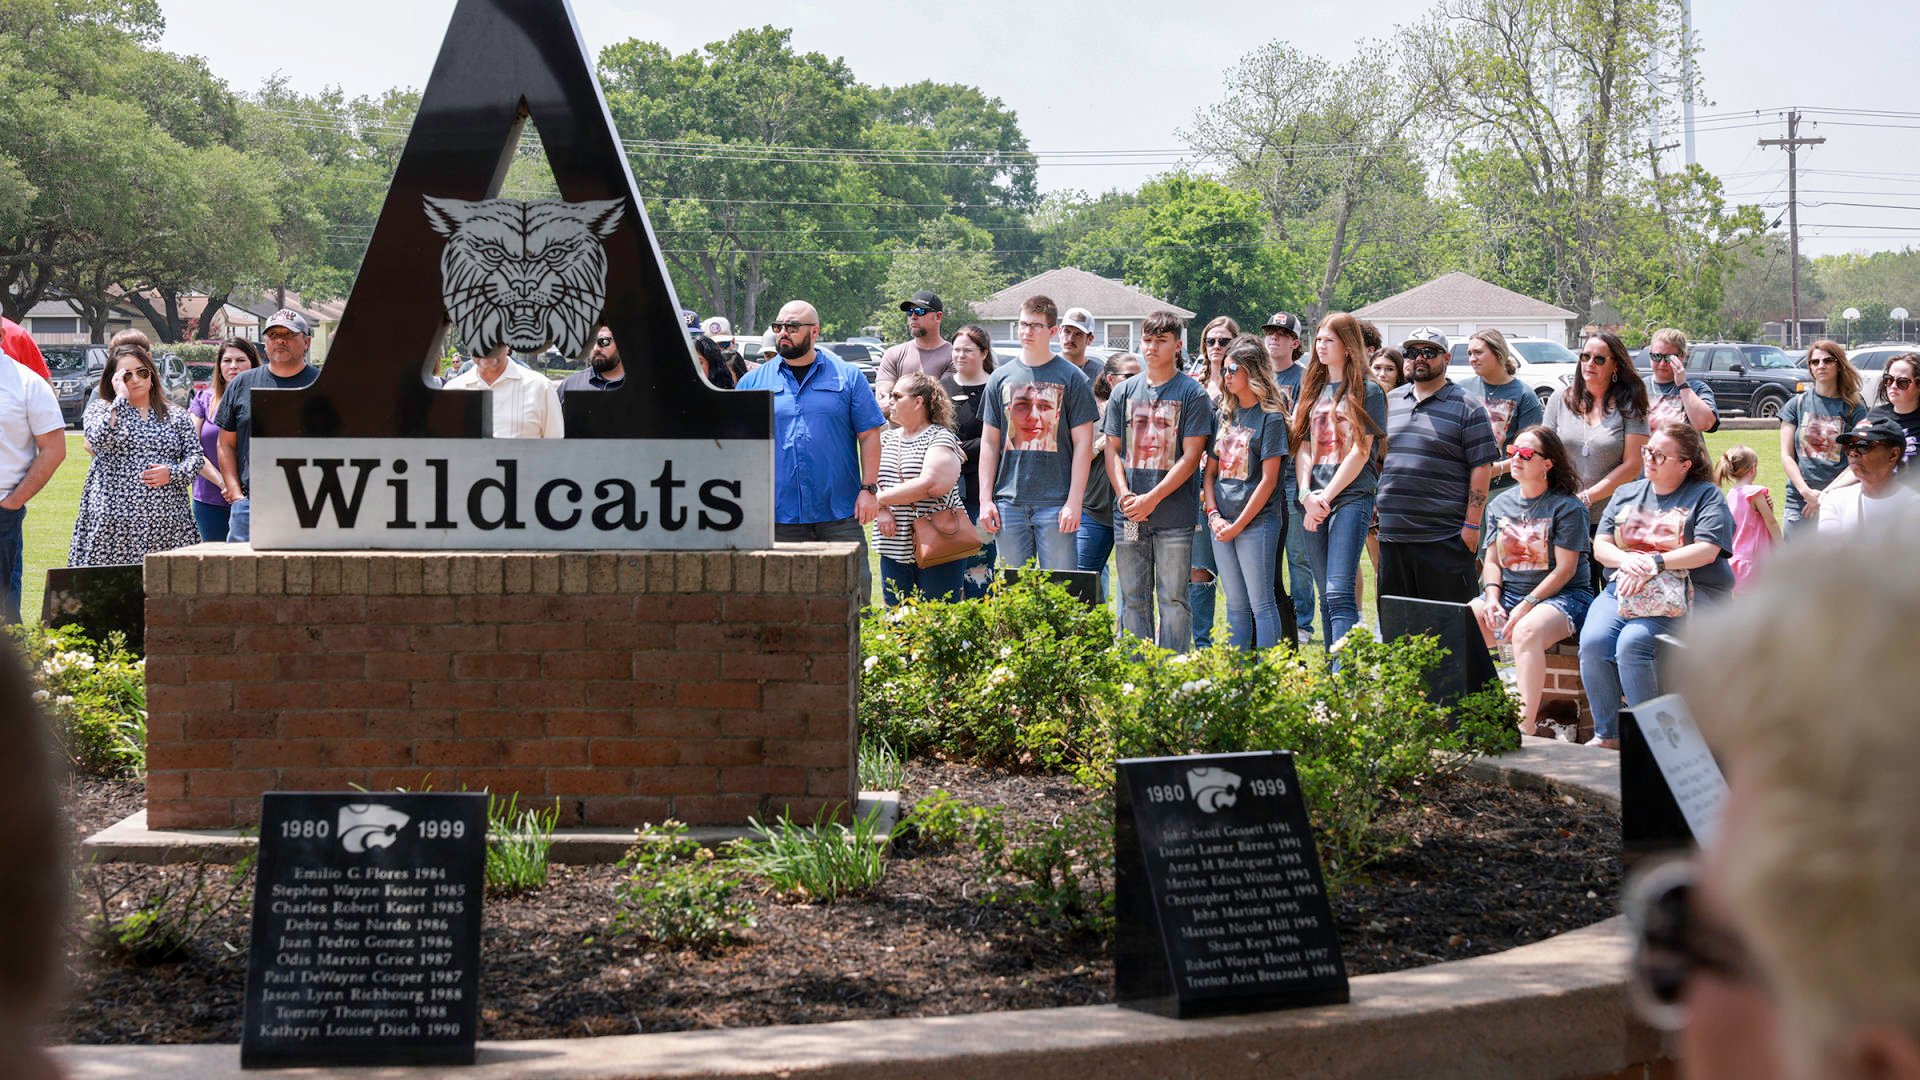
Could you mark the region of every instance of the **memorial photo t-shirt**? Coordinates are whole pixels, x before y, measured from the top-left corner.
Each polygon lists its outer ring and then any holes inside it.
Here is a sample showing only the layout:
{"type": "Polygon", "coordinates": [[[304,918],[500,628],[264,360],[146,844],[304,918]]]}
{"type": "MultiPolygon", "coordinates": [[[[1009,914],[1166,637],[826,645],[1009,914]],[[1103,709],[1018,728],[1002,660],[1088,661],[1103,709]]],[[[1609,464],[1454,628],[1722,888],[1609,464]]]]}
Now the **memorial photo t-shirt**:
{"type": "MultiPolygon", "coordinates": [[[[1123,381],[1114,391],[1105,412],[1101,434],[1121,439],[1121,461],[1129,492],[1144,495],[1161,482],[1180,459],[1184,438],[1212,436],[1214,424],[1211,400],[1198,382],[1181,372],[1155,387],[1144,371],[1123,381]]],[[[1183,483],[1157,505],[1147,522],[1155,528],[1190,527],[1199,519],[1199,468],[1183,483]]]]}
{"type": "MultiPolygon", "coordinates": [[[[1849,405],[1842,399],[1823,396],[1810,389],[1783,404],[1778,416],[1780,424],[1794,426],[1796,462],[1807,485],[1816,490],[1824,490],[1846,467],[1845,449],[1838,443],[1838,437],[1852,428],[1868,412],[1863,405],[1849,405]]],[[[1797,517],[1805,504],[1797,486],[1788,483],[1786,494],[1788,512],[1797,517]]]]}
{"type": "Polygon", "coordinates": [[[1576,497],[1549,489],[1533,500],[1525,497],[1517,485],[1497,493],[1489,502],[1484,521],[1482,555],[1500,565],[1503,596],[1518,597],[1531,592],[1558,566],[1557,547],[1577,552],[1577,564],[1564,589],[1590,589],[1588,510],[1576,497]]]}
{"type": "MultiPolygon", "coordinates": [[[[1217,509],[1230,522],[1237,520],[1261,481],[1267,459],[1285,459],[1288,452],[1287,420],[1284,413],[1266,412],[1257,406],[1237,409],[1231,419],[1220,421],[1215,434],[1213,452],[1218,464],[1214,487],[1217,509]]],[[[1279,513],[1284,497],[1283,486],[1277,481],[1257,516],[1262,520],[1279,513]]]]}
{"type": "Polygon", "coordinates": [[[1663,384],[1653,380],[1646,381],[1649,400],[1648,423],[1655,428],[1666,422],[1691,423],[1687,415],[1681,392],[1683,388],[1691,389],[1714,411],[1716,419],[1711,426],[1700,430],[1711,431],[1718,427],[1718,411],[1716,397],[1707,383],[1697,379],[1689,379],[1683,384],[1676,381],[1663,384]]]}
{"type": "Polygon", "coordinates": [[[984,390],[982,422],[1002,432],[1001,445],[993,499],[1028,506],[1063,506],[1070,490],[1073,459],[1072,428],[1097,421],[1098,410],[1088,379],[1068,361],[1057,355],[1038,367],[1017,361],[994,370],[984,390]]]}
{"type": "MultiPolygon", "coordinates": [[[[1309,430],[1313,445],[1298,449],[1313,454],[1310,476],[1312,490],[1323,491],[1337,473],[1340,465],[1360,434],[1338,396],[1343,387],[1342,383],[1330,383],[1324,388],[1311,410],[1309,430]]],[[[1337,505],[1363,494],[1371,494],[1377,489],[1378,471],[1375,461],[1377,454],[1369,454],[1359,473],[1339,493],[1334,501],[1337,505]]],[[[1365,382],[1365,409],[1383,434],[1375,438],[1384,437],[1388,419],[1385,393],[1376,382],[1368,378],[1365,382]]]]}
{"type": "MultiPolygon", "coordinates": [[[[1514,441],[1522,431],[1542,422],[1544,407],[1533,389],[1518,379],[1511,379],[1497,386],[1489,386],[1481,377],[1475,376],[1458,383],[1465,395],[1484,404],[1495,440],[1503,456],[1509,452],[1514,441]]],[[[1513,485],[1515,481],[1508,474],[1492,477],[1490,489],[1497,490],[1513,485]]]]}
{"type": "MultiPolygon", "coordinates": [[[[1725,597],[1735,584],[1729,559],[1735,531],[1732,516],[1722,491],[1710,481],[1687,479],[1672,494],[1657,495],[1650,480],[1644,478],[1622,485],[1610,501],[1600,523],[1600,531],[1611,535],[1615,544],[1626,552],[1668,553],[1697,540],[1713,542],[1721,549],[1714,562],[1690,571],[1696,597],[1725,597]]],[[[1615,571],[1607,571],[1610,580],[1615,571]]]]}

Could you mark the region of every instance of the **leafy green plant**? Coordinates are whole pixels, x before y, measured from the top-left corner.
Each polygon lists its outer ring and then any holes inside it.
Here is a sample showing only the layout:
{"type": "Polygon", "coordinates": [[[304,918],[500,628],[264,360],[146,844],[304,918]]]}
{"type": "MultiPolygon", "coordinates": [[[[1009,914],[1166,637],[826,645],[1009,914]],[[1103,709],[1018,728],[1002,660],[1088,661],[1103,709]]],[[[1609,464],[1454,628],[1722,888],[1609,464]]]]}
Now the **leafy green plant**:
{"type": "Polygon", "coordinates": [[[740,894],[744,883],[738,870],[686,835],[686,825],[670,819],[642,833],[619,865],[625,876],[615,887],[616,912],[611,927],[616,934],[630,933],[667,945],[712,949],[732,942],[740,931],[756,926],[757,915],[752,901],[740,894]]]}
{"type": "Polygon", "coordinates": [[[852,826],[826,821],[824,808],[811,827],[800,826],[784,813],[771,827],[755,818],[748,823],[754,835],[731,844],[731,857],[740,865],[766,880],[775,893],[802,899],[828,901],[872,888],[886,873],[886,858],[878,823],[878,811],[854,819],[852,826]]]}
{"type": "Polygon", "coordinates": [[[256,859],[251,851],[238,863],[229,867],[195,863],[192,867],[130,872],[121,867],[114,873],[89,860],[76,874],[75,885],[92,894],[93,910],[87,919],[87,940],[104,954],[123,961],[144,966],[181,962],[191,955],[193,944],[209,925],[246,902],[248,881],[256,859]]]}
{"type": "Polygon", "coordinates": [[[896,839],[910,839],[916,846],[931,850],[951,847],[970,840],[974,834],[995,813],[987,809],[969,805],[942,789],[936,788],[915,802],[902,820],[896,839]]]}
{"type": "Polygon", "coordinates": [[[1029,921],[1036,925],[1062,924],[1073,930],[1104,934],[1112,928],[1114,901],[1111,873],[1114,839],[1111,804],[1102,801],[1076,810],[1051,823],[1024,821],[1008,827],[998,813],[981,818],[972,835],[981,857],[980,877],[989,886],[983,900],[1011,903],[1025,910],[1029,921]]]}
{"type": "Polygon", "coordinates": [[[883,737],[862,734],[858,755],[858,778],[861,791],[897,791],[904,785],[906,778],[906,767],[892,747],[883,737]]]}
{"type": "Polygon", "coordinates": [[[485,873],[488,888],[502,895],[511,895],[538,888],[546,884],[549,874],[549,858],[553,833],[557,825],[560,809],[557,798],[553,806],[543,811],[533,808],[517,809],[517,792],[504,801],[488,794],[488,832],[485,873]]]}
{"type": "Polygon", "coordinates": [[[124,635],[114,632],[103,643],[90,640],[78,625],[50,629],[18,625],[11,630],[36,683],[33,695],[48,718],[57,746],[76,771],[88,775],[108,777],[142,773],[146,765],[146,722],[145,661],[128,651],[124,635]]]}

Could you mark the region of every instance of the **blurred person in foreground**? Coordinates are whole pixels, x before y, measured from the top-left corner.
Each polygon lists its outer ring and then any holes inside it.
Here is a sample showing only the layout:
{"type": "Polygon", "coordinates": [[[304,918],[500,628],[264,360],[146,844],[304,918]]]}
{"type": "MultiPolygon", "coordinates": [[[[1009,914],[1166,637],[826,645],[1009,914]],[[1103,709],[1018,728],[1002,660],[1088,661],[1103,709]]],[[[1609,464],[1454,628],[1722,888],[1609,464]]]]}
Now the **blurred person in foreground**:
{"type": "Polygon", "coordinates": [[[38,1030],[49,1018],[61,960],[63,909],[69,883],[63,857],[65,833],[58,804],[52,752],[46,741],[46,723],[29,697],[30,684],[17,654],[9,645],[0,645],[0,742],[9,752],[0,756],[0,834],[0,862],[7,870],[0,878],[0,1075],[11,1080],[55,1080],[62,1074],[38,1046],[38,1030]]]}
{"type": "Polygon", "coordinates": [[[1920,858],[1920,725],[1914,722],[1912,677],[1887,652],[1920,625],[1920,574],[1886,572],[1911,561],[1911,542],[1884,535],[1842,544],[1824,543],[1786,548],[1750,592],[1696,622],[1678,675],[1683,692],[1731,784],[1724,814],[1701,859],[1669,864],[1637,886],[1637,995],[1650,1020],[1681,1031],[1678,1054],[1688,1076],[1712,1079],[1920,1079],[1920,858]],[[1806,663],[1808,641],[1821,642],[1819,663],[1806,663]]]}

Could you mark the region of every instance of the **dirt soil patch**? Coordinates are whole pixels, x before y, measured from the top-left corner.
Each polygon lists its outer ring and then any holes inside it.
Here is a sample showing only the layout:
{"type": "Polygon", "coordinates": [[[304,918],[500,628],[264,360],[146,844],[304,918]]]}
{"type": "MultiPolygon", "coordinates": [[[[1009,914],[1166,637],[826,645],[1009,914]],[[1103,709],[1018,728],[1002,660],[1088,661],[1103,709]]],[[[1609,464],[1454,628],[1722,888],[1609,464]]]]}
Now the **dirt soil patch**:
{"type": "MultiPolygon", "coordinates": [[[[487,900],[484,919],[481,1039],[525,1039],[942,1015],[1108,1002],[1112,980],[1109,946],[1102,938],[1031,925],[1022,911],[980,902],[972,855],[905,852],[891,861],[887,879],[868,896],[813,906],[759,899],[760,921],[742,943],[709,956],[609,935],[618,870],[610,866],[555,866],[549,886],[526,896],[487,900]]],[[[1409,842],[1334,899],[1349,974],[1389,971],[1500,951],[1596,922],[1615,913],[1619,873],[1616,817],[1565,797],[1452,778],[1429,784],[1388,823],[1409,842]]],[[[238,1042],[249,925],[249,879],[232,910],[209,923],[182,962],[141,967],[110,961],[87,947],[79,933],[69,954],[69,999],[50,1037],[64,1043],[238,1042]]],[[[1052,820],[1080,798],[1068,782],[946,765],[912,766],[903,803],[941,787],[967,802],[1006,807],[1011,816],[1052,820]]],[[[141,807],[144,794],[135,782],[76,781],[67,802],[77,840],[141,807]]],[[[151,885],[158,878],[196,873],[196,867],[105,866],[90,871],[111,884],[151,885]]],[[[75,908],[78,926],[91,903],[84,894],[75,908]]]]}

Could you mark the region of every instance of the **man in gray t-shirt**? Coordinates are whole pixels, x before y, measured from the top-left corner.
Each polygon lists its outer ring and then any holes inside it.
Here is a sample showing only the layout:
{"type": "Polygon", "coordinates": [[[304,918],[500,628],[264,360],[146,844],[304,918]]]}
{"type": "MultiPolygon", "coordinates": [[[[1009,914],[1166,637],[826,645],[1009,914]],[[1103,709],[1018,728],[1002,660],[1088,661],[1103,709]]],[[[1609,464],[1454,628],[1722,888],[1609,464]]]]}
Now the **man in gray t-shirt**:
{"type": "Polygon", "coordinates": [[[921,290],[898,306],[908,317],[909,340],[886,349],[878,365],[874,385],[875,396],[883,412],[890,417],[892,404],[891,389],[900,378],[916,372],[924,373],[937,382],[946,376],[952,367],[953,344],[943,338],[941,327],[944,310],[940,297],[928,290],[921,290]]]}
{"type": "Polygon", "coordinates": [[[1037,556],[1041,569],[1074,570],[1078,567],[1077,533],[1090,465],[1097,408],[1089,382],[1079,370],[1050,350],[1057,329],[1057,308],[1047,296],[1035,296],[1025,301],[1018,321],[1023,353],[1019,361],[996,369],[983,391],[980,475],[980,524],[987,532],[998,534],[999,553],[1005,565],[1018,567],[1037,556]]]}

